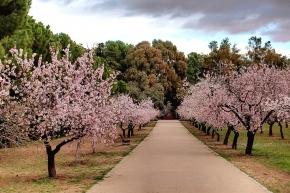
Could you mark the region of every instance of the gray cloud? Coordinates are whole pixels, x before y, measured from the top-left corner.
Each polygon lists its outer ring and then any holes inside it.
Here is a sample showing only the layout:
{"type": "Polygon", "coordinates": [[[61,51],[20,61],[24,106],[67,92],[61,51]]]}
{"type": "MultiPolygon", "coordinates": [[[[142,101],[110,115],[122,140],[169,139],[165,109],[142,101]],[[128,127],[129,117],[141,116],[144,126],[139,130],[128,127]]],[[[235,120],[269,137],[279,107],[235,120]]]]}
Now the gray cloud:
{"type": "MultiPolygon", "coordinates": [[[[66,2],[63,4],[68,4],[74,1],[84,2],[83,3],[82,7],[93,12],[108,9],[116,10],[120,12],[124,15],[146,15],[157,18],[165,15],[171,19],[179,18],[184,20],[184,28],[203,30],[205,31],[214,32],[224,31],[232,34],[236,34],[256,31],[271,25],[277,26],[277,28],[271,31],[263,30],[263,35],[269,35],[274,41],[290,41],[290,0],[89,0],[85,1],[79,0],[51,0],[49,1],[66,2]],[[196,15],[200,16],[197,20],[196,15]]],[[[46,2],[50,0],[42,0],[46,2]]]]}

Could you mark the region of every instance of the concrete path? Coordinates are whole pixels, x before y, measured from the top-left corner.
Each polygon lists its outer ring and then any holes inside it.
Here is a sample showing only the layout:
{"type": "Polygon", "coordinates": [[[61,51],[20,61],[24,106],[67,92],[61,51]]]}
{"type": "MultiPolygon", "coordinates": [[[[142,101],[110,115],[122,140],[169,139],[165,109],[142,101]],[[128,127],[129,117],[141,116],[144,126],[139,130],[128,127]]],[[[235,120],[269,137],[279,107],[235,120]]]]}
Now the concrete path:
{"type": "Polygon", "coordinates": [[[193,136],[183,127],[179,121],[158,121],[157,125],[149,136],[128,156],[121,161],[107,176],[103,181],[92,187],[89,193],[261,193],[270,192],[268,190],[224,159],[218,156],[193,136]]]}

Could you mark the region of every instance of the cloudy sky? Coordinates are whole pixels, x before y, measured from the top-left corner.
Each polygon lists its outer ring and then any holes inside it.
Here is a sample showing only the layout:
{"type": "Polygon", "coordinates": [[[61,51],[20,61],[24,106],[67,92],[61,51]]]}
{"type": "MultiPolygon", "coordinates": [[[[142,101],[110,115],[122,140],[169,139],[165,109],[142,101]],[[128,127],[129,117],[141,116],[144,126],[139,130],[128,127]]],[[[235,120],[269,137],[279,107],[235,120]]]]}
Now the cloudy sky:
{"type": "Polygon", "coordinates": [[[50,26],[55,33],[64,32],[70,35],[76,42],[81,43],[85,46],[91,46],[97,43],[104,42],[108,40],[120,40],[134,44],[144,40],[152,41],[154,39],[158,39],[169,40],[178,46],[178,49],[186,53],[194,51],[204,53],[208,53],[208,43],[213,40],[219,41],[228,36],[232,43],[236,43],[241,50],[245,52],[248,38],[254,35],[263,37],[264,40],[271,40],[273,46],[278,51],[290,57],[290,0],[33,0],[30,14],[36,19],[50,26]]]}

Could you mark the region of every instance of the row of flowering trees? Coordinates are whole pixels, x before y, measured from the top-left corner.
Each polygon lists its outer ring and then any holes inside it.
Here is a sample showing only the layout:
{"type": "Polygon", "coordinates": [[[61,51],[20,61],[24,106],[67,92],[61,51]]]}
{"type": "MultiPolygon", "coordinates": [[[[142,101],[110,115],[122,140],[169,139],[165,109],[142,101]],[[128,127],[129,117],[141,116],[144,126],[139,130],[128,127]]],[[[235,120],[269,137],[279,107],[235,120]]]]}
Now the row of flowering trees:
{"type": "Polygon", "coordinates": [[[73,63],[69,59],[69,50],[65,49],[65,54],[60,60],[57,53],[52,51],[51,62],[42,63],[41,58],[37,61],[27,58],[25,54],[20,50],[12,49],[10,58],[0,62],[0,69],[1,73],[0,78],[1,132],[1,136],[2,140],[13,140],[18,143],[27,134],[30,138],[42,140],[46,149],[48,160],[48,172],[50,177],[56,177],[55,160],[55,156],[65,144],[86,137],[106,143],[113,142],[117,135],[117,128],[120,123],[127,122],[132,119],[137,124],[144,124],[155,118],[159,113],[154,107],[152,101],[148,100],[136,103],[128,96],[111,96],[112,85],[114,84],[115,74],[103,80],[103,67],[94,67],[94,58],[92,52],[87,52],[73,63]],[[61,136],[65,136],[62,141],[53,148],[50,141],[61,136]]]}
{"type": "Polygon", "coordinates": [[[290,69],[279,69],[267,67],[266,65],[254,65],[249,67],[232,72],[222,76],[207,76],[197,84],[191,87],[190,92],[184,99],[178,110],[179,115],[184,119],[191,120],[204,126],[204,128],[213,129],[228,127],[228,131],[224,142],[226,144],[231,130],[238,134],[239,129],[246,129],[247,133],[247,143],[245,153],[251,155],[254,142],[254,137],[258,130],[262,130],[262,126],[266,122],[274,119],[278,121],[289,121],[290,115],[290,69]]]}

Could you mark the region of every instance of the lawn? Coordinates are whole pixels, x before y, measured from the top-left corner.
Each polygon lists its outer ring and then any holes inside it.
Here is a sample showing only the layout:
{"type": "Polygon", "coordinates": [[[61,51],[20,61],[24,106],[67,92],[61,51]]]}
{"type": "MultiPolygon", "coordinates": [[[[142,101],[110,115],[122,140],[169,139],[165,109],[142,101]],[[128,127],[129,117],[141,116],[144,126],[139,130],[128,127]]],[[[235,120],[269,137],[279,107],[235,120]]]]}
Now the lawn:
{"type": "Polygon", "coordinates": [[[21,192],[21,193],[30,192],[48,193],[51,192],[65,192],[69,193],[80,192],[84,192],[94,184],[103,179],[103,178],[123,157],[127,155],[148,135],[157,122],[152,122],[140,131],[136,130],[130,145],[124,146],[119,141],[112,145],[98,145],[96,153],[92,153],[91,142],[85,139],[81,146],[79,159],[75,160],[76,142],[64,146],[56,156],[57,179],[49,179],[47,176],[47,163],[44,145],[40,142],[30,143],[24,146],[16,148],[2,149],[0,151],[0,192],[10,193],[21,192]]]}
{"type": "Polygon", "coordinates": [[[189,124],[189,122],[183,121],[183,125],[194,135],[215,151],[251,176],[264,185],[270,190],[276,193],[290,193],[290,128],[288,129],[284,127],[283,131],[284,131],[285,138],[283,141],[280,136],[278,125],[273,126],[273,136],[271,137],[268,136],[268,125],[264,125],[264,133],[257,133],[255,139],[253,152],[253,156],[247,156],[244,154],[247,138],[246,133],[243,129],[240,133],[237,150],[232,150],[230,145],[233,139],[233,132],[231,135],[228,146],[222,145],[223,140],[227,129],[223,129],[219,132],[221,135],[221,141],[217,142],[215,137],[214,141],[210,136],[206,136],[202,131],[200,131],[189,124]]]}

